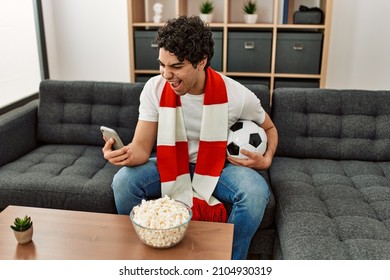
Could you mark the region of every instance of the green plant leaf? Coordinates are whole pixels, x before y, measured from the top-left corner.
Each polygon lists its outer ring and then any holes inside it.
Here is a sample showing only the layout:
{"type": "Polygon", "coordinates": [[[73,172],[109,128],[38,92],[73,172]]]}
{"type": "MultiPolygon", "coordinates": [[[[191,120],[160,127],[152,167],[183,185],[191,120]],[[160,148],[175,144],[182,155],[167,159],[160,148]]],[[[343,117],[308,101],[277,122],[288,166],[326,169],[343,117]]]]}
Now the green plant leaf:
{"type": "Polygon", "coordinates": [[[25,231],[32,227],[33,221],[32,223],[31,217],[30,217],[26,215],[25,216],[24,218],[16,217],[14,221],[14,225],[9,226],[14,230],[17,231],[25,231]]]}
{"type": "Polygon", "coordinates": [[[12,225],[10,226],[13,230],[18,231],[20,231],[18,230],[20,229],[15,226],[12,225]]]}
{"type": "Polygon", "coordinates": [[[257,5],[256,1],[249,0],[249,2],[248,0],[245,4],[244,3],[242,8],[244,12],[244,13],[249,14],[255,14],[255,13],[257,9],[257,5]]]}
{"type": "Polygon", "coordinates": [[[200,12],[204,14],[209,14],[213,12],[214,6],[213,2],[209,0],[206,0],[202,2],[200,6],[200,12]]]}

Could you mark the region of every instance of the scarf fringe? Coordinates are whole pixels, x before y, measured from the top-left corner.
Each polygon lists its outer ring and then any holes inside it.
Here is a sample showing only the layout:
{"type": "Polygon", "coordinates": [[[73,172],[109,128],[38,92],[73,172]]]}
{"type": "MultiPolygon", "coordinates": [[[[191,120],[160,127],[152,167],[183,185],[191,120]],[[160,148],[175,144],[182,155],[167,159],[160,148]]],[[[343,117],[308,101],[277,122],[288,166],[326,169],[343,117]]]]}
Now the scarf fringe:
{"type": "Polygon", "coordinates": [[[194,197],[193,200],[193,204],[192,209],[193,213],[192,220],[204,221],[215,222],[219,222],[226,223],[228,219],[228,216],[227,211],[223,204],[221,203],[211,206],[204,200],[199,199],[194,197]]]}

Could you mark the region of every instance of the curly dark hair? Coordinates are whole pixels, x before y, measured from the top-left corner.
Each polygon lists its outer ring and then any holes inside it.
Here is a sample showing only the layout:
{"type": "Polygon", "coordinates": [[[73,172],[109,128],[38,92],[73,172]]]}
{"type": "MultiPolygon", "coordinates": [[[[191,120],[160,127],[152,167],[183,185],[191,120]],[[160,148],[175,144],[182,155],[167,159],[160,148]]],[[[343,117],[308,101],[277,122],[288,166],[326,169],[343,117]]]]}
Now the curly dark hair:
{"type": "Polygon", "coordinates": [[[208,25],[197,16],[180,16],[180,17],[168,20],[165,25],[158,30],[156,40],[159,48],[163,48],[176,56],[181,63],[187,58],[195,68],[199,62],[206,57],[208,58],[205,68],[206,70],[209,65],[214,53],[214,43],[211,30],[208,25]]]}

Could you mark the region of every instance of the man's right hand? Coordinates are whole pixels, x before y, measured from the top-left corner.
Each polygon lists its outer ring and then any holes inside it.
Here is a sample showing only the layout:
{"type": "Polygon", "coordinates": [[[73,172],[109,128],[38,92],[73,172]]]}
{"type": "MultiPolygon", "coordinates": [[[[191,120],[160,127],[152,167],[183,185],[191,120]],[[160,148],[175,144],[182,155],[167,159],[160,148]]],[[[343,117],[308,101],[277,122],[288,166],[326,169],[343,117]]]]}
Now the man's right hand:
{"type": "Polygon", "coordinates": [[[105,159],[107,160],[114,165],[120,166],[124,166],[129,164],[131,162],[132,156],[132,152],[133,150],[131,146],[131,143],[128,145],[121,148],[117,150],[112,150],[112,144],[113,146],[115,140],[113,138],[109,138],[106,142],[102,150],[105,159]]]}

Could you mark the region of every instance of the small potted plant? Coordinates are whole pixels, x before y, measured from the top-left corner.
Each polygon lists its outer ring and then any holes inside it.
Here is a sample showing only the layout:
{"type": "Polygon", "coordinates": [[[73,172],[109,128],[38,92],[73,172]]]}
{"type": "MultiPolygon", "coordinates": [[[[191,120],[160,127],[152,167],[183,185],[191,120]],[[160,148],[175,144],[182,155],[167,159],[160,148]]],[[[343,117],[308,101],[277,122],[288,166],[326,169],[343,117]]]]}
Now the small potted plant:
{"type": "Polygon", "coordinates": [[[17,240],[19,244],[24,244],[28,243],[32,240],[33,230],[33,223],[30,217],[26,215],[24,218],[17,217],[14,221],[14,224],[9,226],[13,229],[15,237],[17,240]]]}
{"type": "Polygon", "coordinates": [[[257,22],[257,19],[258,15],[256,14],[257,8],[257,4],[255,0],[249,0],[245,3],[244,3],[242,8],[244,13],[244,18],[245,22],[249,24],[253,24],[257,22]]]}
{"type": "Polygon", "coordinates": [[[209,0],[205,0],[201,3],[200,8],[200,17],[203,21],[207,22],[211,22],[213,17],[214,4],[213,1],[209,0]]]}

